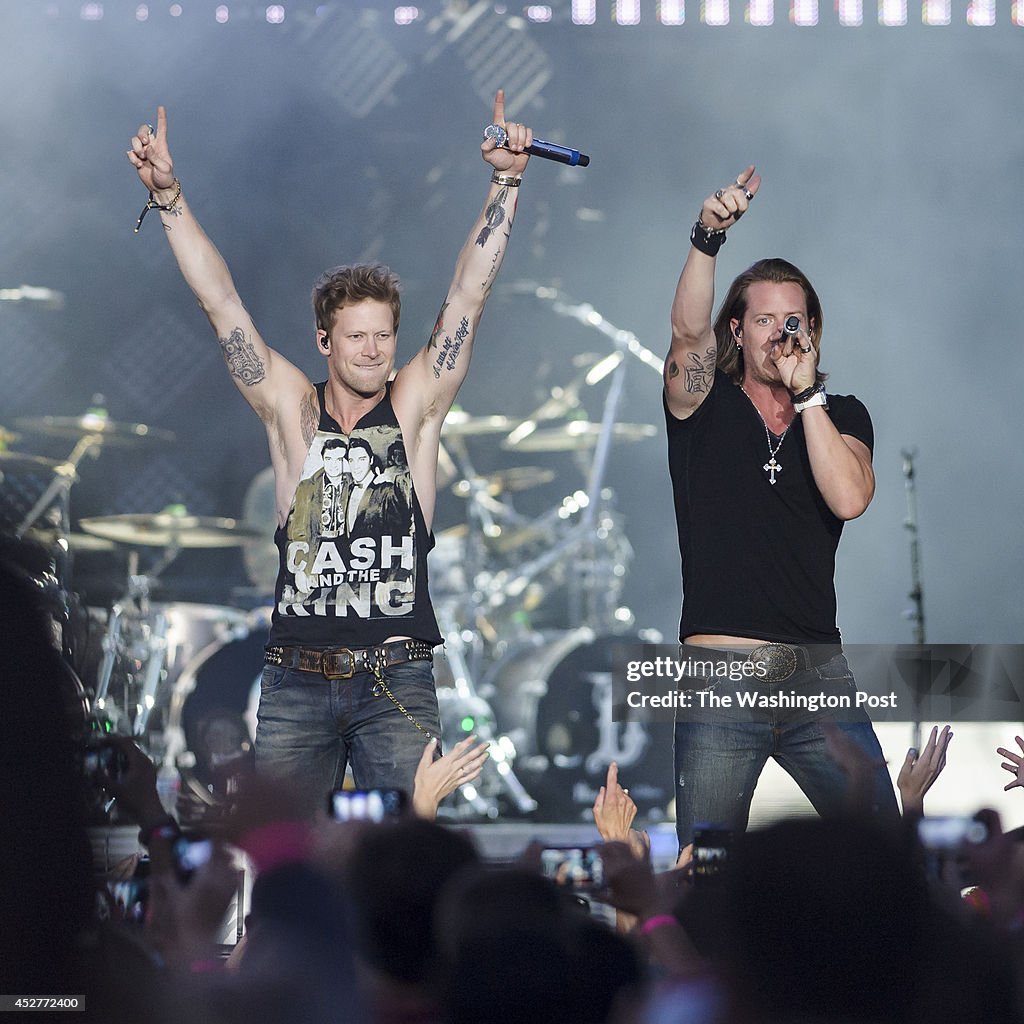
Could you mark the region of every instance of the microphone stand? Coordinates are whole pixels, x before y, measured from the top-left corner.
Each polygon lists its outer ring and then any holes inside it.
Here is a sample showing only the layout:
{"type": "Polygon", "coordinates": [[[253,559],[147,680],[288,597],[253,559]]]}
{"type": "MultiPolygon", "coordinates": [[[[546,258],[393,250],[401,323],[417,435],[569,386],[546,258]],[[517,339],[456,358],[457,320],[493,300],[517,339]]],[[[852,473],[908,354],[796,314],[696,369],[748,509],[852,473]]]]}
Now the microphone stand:
{"type": "MultiPolygon", "coordinates": [[[[904,476],[907,505],[907,516],[903,524],[910,537],[911,590],[908,595],[912,603],[904,615],[913,622],[914,643],[919,647],[925,645],[925,622],[920,560],[919,533],[914,461],[917,449],[901,449],[902,471],[904,476]]],[[[922,699],[921,686],[915,684],[911,745],[920,752],[921,728],[921,709],[922,699]]],[[[918,684],[922,683],[924,678],[918,678],[918,684]]]]}

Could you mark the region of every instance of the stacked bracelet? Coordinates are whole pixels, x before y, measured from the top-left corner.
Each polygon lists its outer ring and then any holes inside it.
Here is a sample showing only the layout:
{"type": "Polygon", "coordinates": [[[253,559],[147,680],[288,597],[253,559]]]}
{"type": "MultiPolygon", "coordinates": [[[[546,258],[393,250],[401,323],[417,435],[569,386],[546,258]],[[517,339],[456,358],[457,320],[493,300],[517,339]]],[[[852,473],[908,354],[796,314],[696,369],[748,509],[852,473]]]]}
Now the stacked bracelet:
{"type": "Polygon", "coordinates": [[[805,409],[820,405],[827,408],[827,397],[824,382],[819,381],[792,397],[794,410],[798,413],[802,413],[805,409]]]}
{"type": "Polygon", "coordinates": [[[490,182],[503,186],[516,188],[520,186],[521,182],[521,177],[509,175],[499,174],[496,170],[491,175],[490,182]]]}
{"type": "Polygon", "coordinates": [[[711,257],[715,257],[726,239],[726,233],[724,229],[711,229],[704,225],[699,217],[692,227],[690,238],[691,244],[701,252],[711,257]]]}
{"type": "Polygon", "coordinates": [[[175,193],[169,203],[163,204],[157,202],[152,191],[149,193],[149,197],[139,217],[134,230],[138,234],[146,215],[151,209],[155,209],[165,212],[172,212],[175,208],[181,196],[182,188],[180,181],[175,177],[172,182],[172,186],[175,187],[175,193]]]}

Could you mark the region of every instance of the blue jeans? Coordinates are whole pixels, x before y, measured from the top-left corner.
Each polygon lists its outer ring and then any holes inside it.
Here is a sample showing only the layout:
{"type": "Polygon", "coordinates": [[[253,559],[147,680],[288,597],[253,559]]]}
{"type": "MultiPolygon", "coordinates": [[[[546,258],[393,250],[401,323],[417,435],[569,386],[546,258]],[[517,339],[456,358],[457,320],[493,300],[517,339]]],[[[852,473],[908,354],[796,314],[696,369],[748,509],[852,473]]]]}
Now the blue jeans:
{"type": "MultiPolygon", "coordinates": [[[[327,795],[342,784],[350,759],[357,788],[393,787],[405,790],[411,798],[415,771],[429,737],[415,726],[385,694],[373,695],[376,680],[370,672],[360,672],[347,679],[327,679],[323,674],[267,665],[263,669],[255,746],[257,770],[292,783],[300,789],[303,812],[311,814],[327,805],[327,795]]],[[[410,661],[387,668],[383,673],[389,689],[424,730],[440,737],[439,714],[431,661],[410,661]]]]}
{"type": "MultiPolygon", "coordinates": [[[[745,830],[756,783],[769,757],[773,757],[796,782],[821,816],[839,816],[845,811],[847,777],[826,752],[822,721],[831,720],[880,764],[875,773],[872,811],[881,818],[897,821],[899,814],[890,777],[881,762],[883,755],[867,713],[857,709],[811,711],[791,708],[747,709],[735,713],[725,710],[689,712],[685,721],[678,712],[675,730],[676,827],[680,849],[692,842],[694,822],[707,822],[739,832],[745,830]]],[[[797,694],[855,695],[856,687],[844,654],[810,670],[800,671],[781,683],[753,683],[749,678],[738,682],[722,677],[691,681],[695,689],[708,689],[723,696],[753,689],[764,695],[797,694]]]]}

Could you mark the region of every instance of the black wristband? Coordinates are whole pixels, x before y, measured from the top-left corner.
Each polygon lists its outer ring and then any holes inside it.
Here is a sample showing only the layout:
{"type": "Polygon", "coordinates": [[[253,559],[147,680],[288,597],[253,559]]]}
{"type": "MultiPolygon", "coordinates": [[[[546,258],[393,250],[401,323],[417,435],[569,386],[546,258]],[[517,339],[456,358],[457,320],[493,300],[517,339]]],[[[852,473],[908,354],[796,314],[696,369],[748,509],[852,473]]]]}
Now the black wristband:
{"type": "Polygon", "coordinates": [[[816,381],[815,383],[797,394],[792,394],[792,401],[795,403],[804,402],[820,391],[824,390],[824,382],[820,381],[816,381]]]}
{"type": "Polygon", "coordinates": [[[711,257],[715,257],[726,239],[726,233],[724,229],[713,230],[706,227],[698,217],[691,231],[690,240],[692,245],[701,252],[711,257]]]}

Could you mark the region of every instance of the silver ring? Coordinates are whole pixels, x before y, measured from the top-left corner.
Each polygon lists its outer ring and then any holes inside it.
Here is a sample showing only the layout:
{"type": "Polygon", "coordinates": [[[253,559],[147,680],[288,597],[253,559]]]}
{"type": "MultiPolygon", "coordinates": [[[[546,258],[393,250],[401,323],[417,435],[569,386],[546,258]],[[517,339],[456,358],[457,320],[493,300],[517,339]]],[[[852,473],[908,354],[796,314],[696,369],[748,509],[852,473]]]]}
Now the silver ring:
{"type": "Polygon", "coordinates": [[[715,198],[721,200],[724,194],[724,189],[718,189],[715,194],[715,198]]]}
{"type": "Polygon", "coordinates": [[[748,202],[754,198],[754,193],[753,193],[744,187],[740,186],[748,202]]]}
{"type": "Polygon", "coordinates": [[[800,351],[805,354],[812,352],[812,346],[805,347],[801,346],[800,351]]]}
{"type": "Polygon", "coordinates": [[[146,126],[149,132],[150,138],[155,138],[156,134],[156,130],[154,126],[147,124],[146,126]]]}

